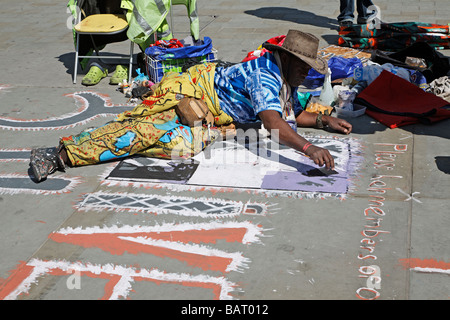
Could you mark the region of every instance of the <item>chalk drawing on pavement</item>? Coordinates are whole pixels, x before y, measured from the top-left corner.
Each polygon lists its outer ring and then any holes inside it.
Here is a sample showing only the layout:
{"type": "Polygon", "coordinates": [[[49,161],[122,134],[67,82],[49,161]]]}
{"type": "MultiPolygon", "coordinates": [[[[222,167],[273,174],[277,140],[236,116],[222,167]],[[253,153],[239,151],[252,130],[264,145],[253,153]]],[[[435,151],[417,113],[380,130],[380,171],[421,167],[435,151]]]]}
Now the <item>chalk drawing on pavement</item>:
{"type": "Polygon", "coordinates": [[[246,213],[263,215],[267,213],[269,205],[265,203],[255,202],[250,201],[246,203],[238,201],[227,200],[208,198],[196,198],[177,196],[171,196],[148,194],[124,193],[95,192],[82,195],[82,199],[74,207],[80,211],[102,211],[107,210],[121,212],[121,211],[140,212],[159,214],[172,214],[184,216],[211,217],[231,217],[246,213]]]}
{"type": "Polygon", "coordinates": [[[204,243],[216,243],[219,239],[228,242],[239,242],[246,245],[253,243],[260,243],[259,238],[264,230],[259,226],[247,221],[242,222],[230,221],[212,221],[202,223],[166,223],[154,226],[125,226],[78,228],[66,228],[53,233],[48,237],[57,243],[70,243],[87,248],[96,247],[115,255],[121,255],[126,252],[130,254],[147,254],[179,260],[193,267],[225,273],[233,271],[241,272],[244,268],[248,268],[249,259],[243,256],[241,252],[229,252],[204,245],[204,243]]]}
{"type": "Polygon", "coordinates": [[[405,269],[409,269],[416,272],[427,273],[434,273],[445,274],[450,275],[450,262],[440,261],[435,260],[437,259],[429,259],[409,258],[404,259],[400,259],[399,262],[405,269]]]}
{"type": "Polygon", "coordinates": [[[50,176],[45,180],[39,183],[34,182],[28,174],[22,174],[17,173],[13,174],[0,174],[0,194],[34,194],[51,195],[67,193],[71,192],[75,186],[79,185],[82,181],[80,177],[69,177],[62,175],[54,176],[50,176]]]}
{"type": "Polygon", "coordinates": [[[0,93],[5,92],[10,92],[9,89],[13,86],[6,84],[0,84],[0,93]]]}
{"type": "Polygon", "coordinates": [[[87,91],[83,91],[70,94],[66,94],[67,97],[71,97],[80,104],[80,105],[76,111],[60,116],[43,119],[22,119],[0,116],[0,129],[19,131],[62,130],[85,124],[99,117],[113,116],[133,108],[135,106],[120,104],[113,104],[108,96],[103,94],[87,91]]]}
{"type": "Polygon", "coordinates": [[[30,159],[30,155],[31,149],[29,148],[25,148],[17,149],[19,148],[13,149],[8,149],[4,148],[6,149],[0,149],[0,162],[28,162],[30,159]]]}
{"type": "MultiPolygon", "coordinates": [[[[258,140],[255,150],[232,141],[217,142],[213,144],[209,153],[212,157],[208,158],[201,153],[191,160],[196,162],[195,170],[189,171],[189,176],[175,183],[170,180],[164,181],[161,177],[169,176],[164,174],[164,170],[177,167],[177,160],[145,159],[141,161],[139,157],[126,159],[108,168],[100,177],[102,184],[108,186],[132,186],[136,188],[164,188],[177,191],[209,191],[213,193],[224,192],[245,192],[269,196],[284,196],[300,198],[332,198],[345,199],[346,195],[355,190],[354,182],[359,164],[362,162],[362,148],[358,140],[346,137],[314,136],[305,137],[314,144],[328,149],[335,159],[337,174],[328,175],[308,158],[296,153],[293,149],[284,147],[274,150],[270,149],[271,143],[266,140],[262,142],[258,140]],[[141,172],[146,166],[150,167],[146,177],[130,177],[132,171],[141,172]],[[152,179],[151,174],[155,173],[152,179]]],[[[178,160],[181,166],[185,160],[178,160]]]]}
{"type": "Polygon", "coordinates": [[[234,298],[229,294],[237,284],[231,282],[224,277],[215,277],[203,274],[197,275],[192,275],[185,273],[171,273],[159,270],[155,268],[134,268],[111,264],[102,265],[96,264],[55,260],[46,261],[38,259],[31,259],[29,262],[20,264],[13,273],[10,278],[5,281],[6,285],[0,287],[0,300],[15,300],[21,295],[28,294],[32,286],[36,284],[44,277],[58,277],[69,276],[75,272],[78,276],[91,278],[104,279],[108,281],[105,287],[105,293],[102,297],[98,297],[104,300],[110,300],[127,299],[132,291],[134,282],[151,282],[159,284],[175,284],[187,287],[198,287],[207,289],[212,291],[214,299],[221,300],[229,300],[234,298]]]}

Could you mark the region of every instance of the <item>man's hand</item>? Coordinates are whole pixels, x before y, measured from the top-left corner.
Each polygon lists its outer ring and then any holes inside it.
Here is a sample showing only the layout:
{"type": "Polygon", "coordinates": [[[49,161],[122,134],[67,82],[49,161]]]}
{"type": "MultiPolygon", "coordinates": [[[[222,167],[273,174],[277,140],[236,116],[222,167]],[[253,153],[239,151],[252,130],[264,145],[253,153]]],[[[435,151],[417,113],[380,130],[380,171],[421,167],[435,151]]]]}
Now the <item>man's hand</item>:
{"type": "MultiPolygon", "coordinates": [[[[273,110],[259,112],[259,116],[263,123],[265,128],[271,132],[273,139],[276,135],[278,137],[277,142],[279,142],[305,154],[318,165],[321,166],[325,165],[327,169],[334,169],[334,160],[328,150],[312,145],[306,148],[304,147],[309,143],[306,139],[297,134],[280,116],[278,112],[273,110]],[[275,135],[273,129],[277,131],[275,135]]],[[[315,118],[311,117],[311,121],[315,122],[315,118]]]]}
{"type": "MultiPolygon", "coordinates": [[[[345,120],[337,118],[330,116],[323,115],[322,120],[323,124],[328,126],[334,130],[345,134],[349,134],[352,130],[352,125],[345,120]]],[[[297,124],[302,127],[315,127],[318,114],[305,111],[302,111],[296,119],[297,124]]]]}
{"type": "Polygon", "coordinates": [[[325,149],[312,145],[310,145],[304,152],[310,159],[314,161],[314,163],[320,166],[326,165],[324,166],[328,169],[334,169],[335,166],[333,157],[331,155],[327,149],[325,149]]]}
{"type": "Polygon", "coordinates": [[[329,116],[323,116],[324,124],[326,124],[332,129],[345,134],[349,134],[352,130],[352,125],[345,120],[342,119],[329,116]]]}

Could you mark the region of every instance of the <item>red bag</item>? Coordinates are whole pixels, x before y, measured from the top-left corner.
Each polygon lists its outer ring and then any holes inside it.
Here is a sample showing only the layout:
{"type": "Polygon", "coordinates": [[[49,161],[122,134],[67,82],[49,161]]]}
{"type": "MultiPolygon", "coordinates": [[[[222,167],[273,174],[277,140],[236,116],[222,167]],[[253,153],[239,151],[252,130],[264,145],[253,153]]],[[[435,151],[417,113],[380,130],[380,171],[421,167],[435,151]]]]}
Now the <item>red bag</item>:
{"type": "MultiPolygon", "coordinates": [[[[262,56],[267,52],[269,52],[269,51],[261,46],[261,49],[249,52],[246,57],[240,62],[245,62],[256,59],[262,56]]],[[[282,45],[285,39],[286,35],[281,35],[272,38],[266,41],[268,43],[272,44],[276,44],[280,46],[282,45]]]]}
{"type": "Polygon", "coordinates": [[[426,92],[415,85],[387,71],[383,71],[373,82],[356,97],[354,104],[361,105],[367,108],[365,113],[389,127],[394,128],[410,124],[421,123],[429,124],[449,118],[450,118],[450,104],[445,100],[431,93],[426,92]]]}

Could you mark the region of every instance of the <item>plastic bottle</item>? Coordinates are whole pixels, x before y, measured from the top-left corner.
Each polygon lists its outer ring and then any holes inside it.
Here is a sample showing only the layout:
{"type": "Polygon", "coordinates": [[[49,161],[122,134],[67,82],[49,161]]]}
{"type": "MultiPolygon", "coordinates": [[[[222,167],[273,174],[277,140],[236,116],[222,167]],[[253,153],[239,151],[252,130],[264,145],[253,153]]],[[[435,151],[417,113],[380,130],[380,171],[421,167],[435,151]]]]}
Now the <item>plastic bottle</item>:
{"type": "Polygon", "coordinates": [[[354,70],[354,79],[358,81],[366,81],[370,84],[375,78],[379,76],[383,70],[381,66],[377,65],[368,65],[363,67],[359,67],[354,70]]]}
{"type": "Polygon", "coordinates": [[[384,70],[388,71],[410,82],[410,73],[406,69],[399,67],[394,66],[389,63],[381,65],[368,65],[364,67],[359,67],[354,70],[354,79],[358,81],[367,81],[369,84],[377,78],[382,72],[384,70]]]}
{"type": "Polygon", "coordinates": [[[321,93],[319,97],[319,101],[318,102],[322,105],[327,106],[331,106],[334,102],[334,94],[333,89],[331,85],[331,70],[329,67],[328,70],[325,76],[324,82],[321,93]]]}
{"type": "Polygon", "coordinates": [[[410,81],[410,74],[408,70],[404,68],[394,66],[391,64],[383,64],[382,67],[383,69],[388,71],[408,81],[410,81]]]}

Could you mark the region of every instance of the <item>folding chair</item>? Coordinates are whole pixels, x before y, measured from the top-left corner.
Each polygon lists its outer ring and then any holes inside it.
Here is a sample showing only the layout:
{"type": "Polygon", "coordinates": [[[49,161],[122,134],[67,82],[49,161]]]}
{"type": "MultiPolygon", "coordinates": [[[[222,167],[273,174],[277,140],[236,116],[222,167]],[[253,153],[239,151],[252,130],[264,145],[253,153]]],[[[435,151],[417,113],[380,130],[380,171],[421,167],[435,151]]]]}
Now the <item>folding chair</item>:
{"type": "Polygon", "coordinates": [[[114,59],[125,59],[129,60],[129,70],[128,81],[131,82],[134,43],[130,40],[130,51],[129,56],[125,55],[100,55],[97,47],[94,41],[94,35],[113,35],[122,32],[128,28],[128,24],[125,15],[115,14],[97,14],[89,15],[81,21],[81,12],[78,17],[78,22],[74,27],[74,31],[76,34],[76,45],[75,62],[73,83],[75,84],[76,80],[78,65],[78,59],[81,58],[95,59],[93,58],[114,59]],[[81,34],[86,35],[90,35],[96,54],[96,56],[79,56],[79,38],[81,34]]]}

